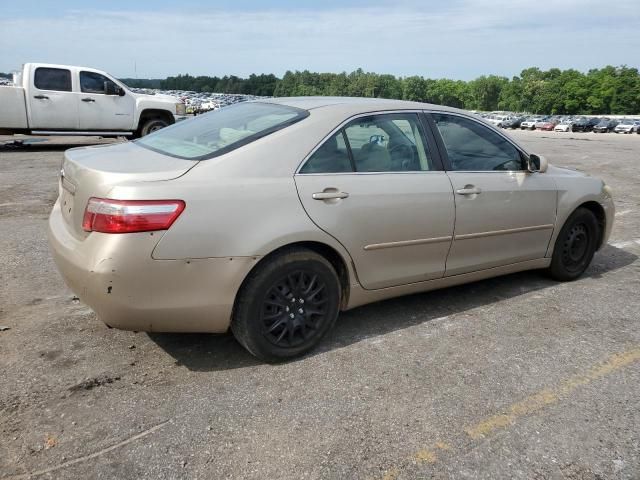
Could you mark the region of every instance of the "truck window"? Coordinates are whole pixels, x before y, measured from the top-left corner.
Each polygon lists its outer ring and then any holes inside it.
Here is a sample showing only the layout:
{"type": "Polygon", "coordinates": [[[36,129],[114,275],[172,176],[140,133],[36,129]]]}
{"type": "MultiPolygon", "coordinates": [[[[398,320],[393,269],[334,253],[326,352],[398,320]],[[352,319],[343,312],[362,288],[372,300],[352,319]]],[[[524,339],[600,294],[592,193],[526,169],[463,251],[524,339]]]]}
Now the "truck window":
{"type": "Polygon", "coordinates": [[[91,93],[104,94],[105,90],[104,86],[105,82],[115,85],[115,83],[103,75],[94,72],[80,71],[80,85],[82,93],[91,93]]]}
{"type": "Polygon", "coordinates": [[[40,67],[35,70],[34,81],[35,88],[42,90],[63,91],[72,92],[71,71],[64,69],[40,67]]]}

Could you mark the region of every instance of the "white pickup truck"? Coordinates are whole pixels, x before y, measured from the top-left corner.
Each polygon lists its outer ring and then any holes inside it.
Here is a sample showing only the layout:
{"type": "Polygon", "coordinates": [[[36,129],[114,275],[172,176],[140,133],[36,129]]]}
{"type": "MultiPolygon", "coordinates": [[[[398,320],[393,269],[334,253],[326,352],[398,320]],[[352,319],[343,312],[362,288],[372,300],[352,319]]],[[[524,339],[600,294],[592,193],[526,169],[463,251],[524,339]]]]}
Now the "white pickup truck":
{"type": "Polygon", "coordinates": [[[28,63],[23,65],[22,71],[14,74],[13,85],[0,86],[0,134],[12,134],[16,133],[50,135],[70,134],[76,135],[127,136],[142,136],[171,124],[185,116],[185,103],[178,98],[165,95],[147,95],[134,93],[121,82],[104,72],[90,68],[48,64],[28,63]]]}

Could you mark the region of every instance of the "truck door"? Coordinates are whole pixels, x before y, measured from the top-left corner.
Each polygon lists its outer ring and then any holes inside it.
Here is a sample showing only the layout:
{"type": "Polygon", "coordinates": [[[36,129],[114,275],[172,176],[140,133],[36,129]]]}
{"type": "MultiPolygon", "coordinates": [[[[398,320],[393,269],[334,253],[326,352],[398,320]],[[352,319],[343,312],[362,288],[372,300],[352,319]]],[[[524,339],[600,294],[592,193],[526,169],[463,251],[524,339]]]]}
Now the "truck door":
{"type": "Polygon", "coordinates": [[[78,130],[78,110],[77,97],[72,91],[72,75],[70,70],[62,68],[42,67],[36,67],[31,72],[31,78],[29,88],[27,92],[29,109],[29,125],[31,129],[56,130],[78,130]]]}
{"type": "Polygon", "coordinates": [[[130,131],[133,126],[133,116],[135,108],[135,101],[130,92],[123,89],[112,80],[97,72],[85,71],[81,70],[79,74],[79,81],[80,89],[78,106],[80,130],[91,130],[130,131]],[[125,95],[117,94],[121,89],[125,95]]]}

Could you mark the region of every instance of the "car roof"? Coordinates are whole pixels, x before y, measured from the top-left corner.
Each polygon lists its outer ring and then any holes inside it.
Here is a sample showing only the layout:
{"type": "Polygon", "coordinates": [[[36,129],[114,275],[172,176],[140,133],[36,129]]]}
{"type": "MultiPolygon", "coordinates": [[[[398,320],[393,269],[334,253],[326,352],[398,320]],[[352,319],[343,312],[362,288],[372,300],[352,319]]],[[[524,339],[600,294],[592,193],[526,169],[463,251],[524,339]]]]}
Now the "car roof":
{"type": "Polygon", "coordinates": [[[407,109],[448,111],[469,114],[469,112],[450,107],[425,103],[409,101],[377,98],[353,97],[334,97],[310,96],[308,97],[281,97],[260,99],[255,101],[284,105],[307,110],[333,107],[346,108],[350,110],[362,110],[363,112],[379,110],[392,110],[396,109],[400,110],[407,109]]]}

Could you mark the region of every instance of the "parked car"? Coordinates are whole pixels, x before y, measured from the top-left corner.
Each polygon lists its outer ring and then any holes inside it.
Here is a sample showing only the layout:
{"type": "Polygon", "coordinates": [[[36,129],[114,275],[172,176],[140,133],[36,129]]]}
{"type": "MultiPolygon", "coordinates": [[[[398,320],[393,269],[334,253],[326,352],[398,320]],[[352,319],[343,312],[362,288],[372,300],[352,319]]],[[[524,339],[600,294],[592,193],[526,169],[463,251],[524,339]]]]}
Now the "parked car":
{"type": "Polygon", "coordinates": [[[486,121],[494,125],[498,126],[503,122],[512,120],[514,117],[510,115],[496,114],[490,114],[485,117],[484,116],[485,120],[486,121]]]}
{"type": "Polygon", "coordinates": [[[554,119],[549,119],[543,122],[539,128],[537,123],[536,127],[543,131],[553,131],[555,127],[558,123],[558,120],[554,119]]]}
{"type": "Polygon", "coordinates": [[[618,124],[618,120],[606,119],[606,118],[601,120],[598,124],[593,127],[593,133],[605,133],[612,132],[618,124]]]}
{"type": "Polygon", "coordinates": [[[527,129],[531,130],[535,130],[536,126],[536,125],[541,119],[541,117],[530,117],[521,122],[521,124],[520,128],[523,130],[527,129]]]}
{"type": "Polygon", "coordinates": [[[3,86],[0,90],[0,133],[9,134],[13,133],[47,135],[56,134],[116,136],[142,136],[172,124],[178,119],[183,119],[186,109],[184,102],[178,98],[166,95],[145,95],[132,92],[127,86],[105,72],[85,67],[31,63],[26,63],[12,86],[3,86]]]}
{"type": "Polygon", "coordinates": [[[49,219],[49,240],[55,261],[69,287],[109,326],[136,331],[224,332],[230,329],[242,345],[262,360],[276,361],[302,354],[314,347],[333,326],[339,311],[396,296],[415,293],[529,269],[545,269],[557,280],[575,280],[587,269],[595,252],[607,242],[615,214],[610,188],[598,179],[573,170],[549,166],[544,158],[529,152],[498,129],[462,110],[419,103],[379,99],[303,97],[240,103],[184,121],[135,141],[120,144],[67,150],[64,154],[58,197],[49,219]]]}
{"type": "Polygon", "coordinates": [[[584,117],[575,121],[572,126],[572,132],[588,132],[592,131],[594,126],[598,124],[602,120],[598,117],[584,118],[584,117]]]}
{"type": "Polygon", "coordinates": [[[630,134],[637,131],[640,124],[640,121],[636,120],[626,119],[621,119],[613,131],[616,133],[623,133],[630,134]]]}
{"type": "Polygon", "coordinates": [[[561,132],[571,132],[572,130],[573,123],[570,121],[564,121],[554,126],[554,131],[561,132]]]}
{"type": "Polygon", "coordinates": [[[525,117],[514,117],[500,123],[499,126],[506,129],[514,129],[521,128],[521,124],[525,119],[525,117]]]}
{"type": "Polygon", "coordinates": [[[540,118],[535,124],[535,129],[542,129],[543,126],[549,122],[549,117],[542,117],[544,118],[540,118]]]}

